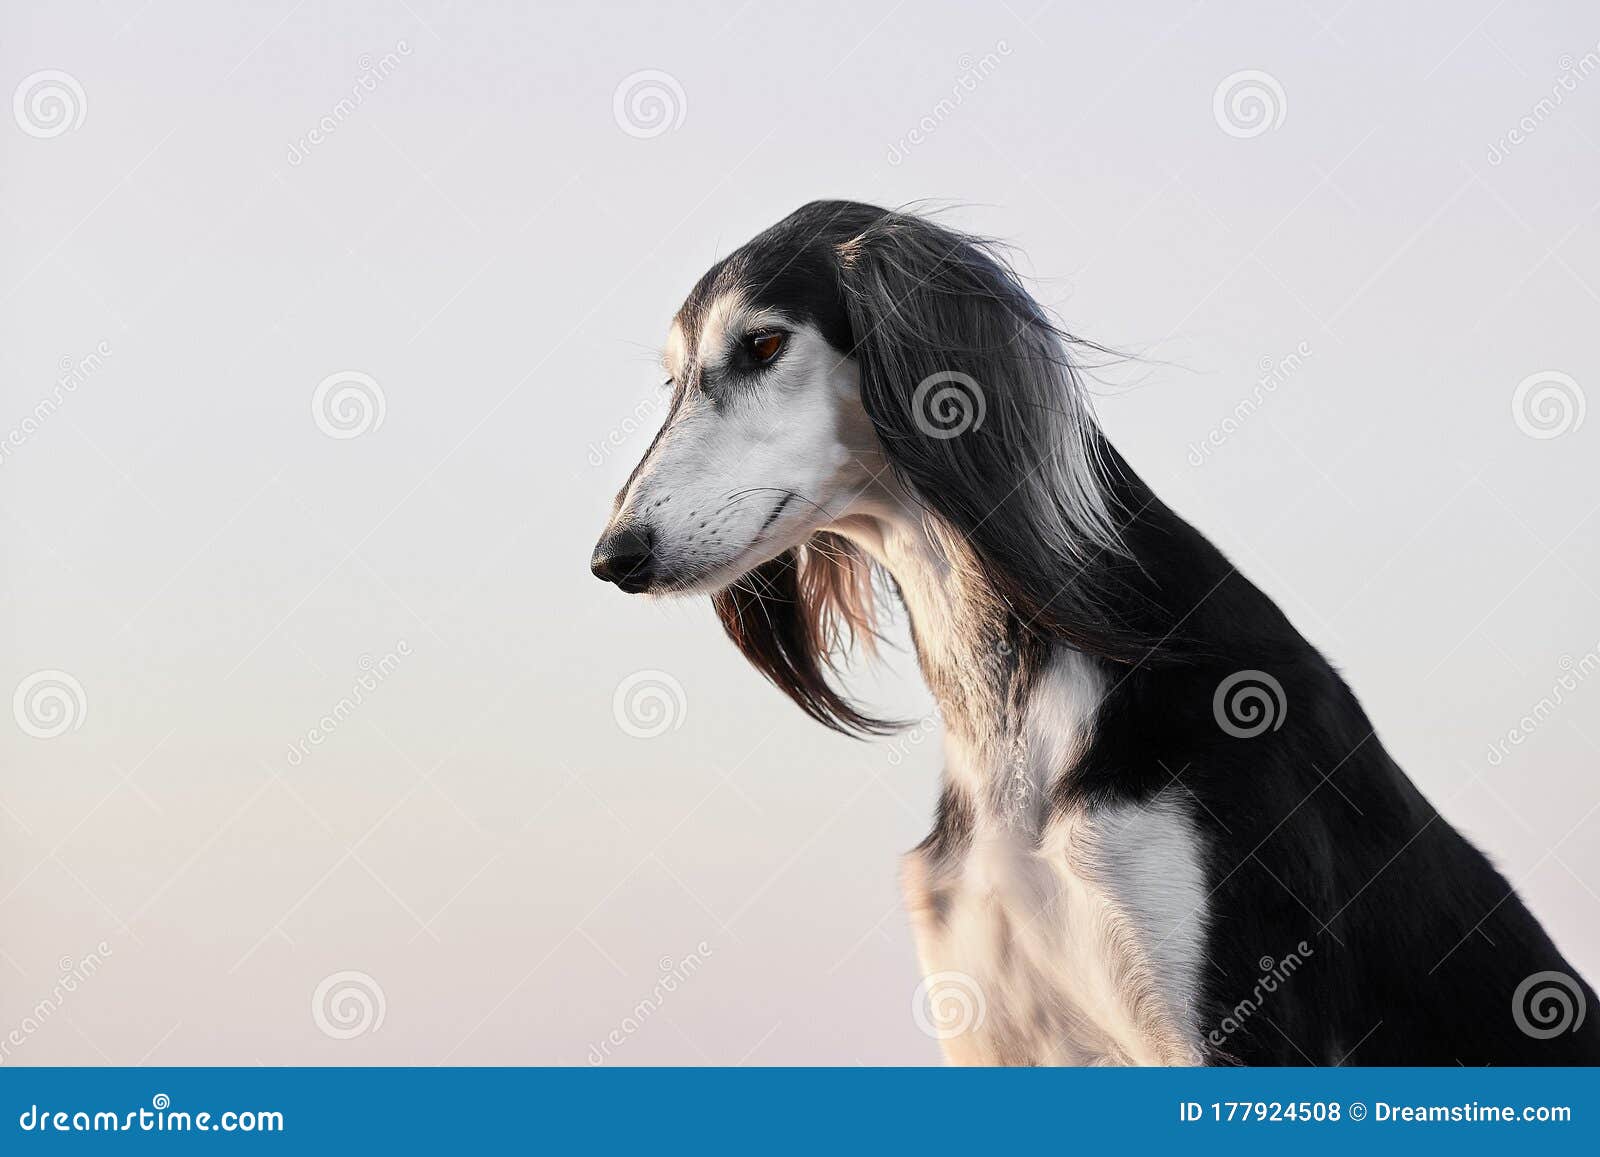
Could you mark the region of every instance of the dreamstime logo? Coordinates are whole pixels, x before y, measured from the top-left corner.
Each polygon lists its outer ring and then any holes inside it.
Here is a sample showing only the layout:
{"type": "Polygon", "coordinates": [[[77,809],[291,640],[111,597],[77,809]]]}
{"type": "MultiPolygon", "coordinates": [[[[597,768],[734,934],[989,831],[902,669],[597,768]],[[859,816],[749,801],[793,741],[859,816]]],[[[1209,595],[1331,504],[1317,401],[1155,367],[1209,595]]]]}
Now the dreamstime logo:
{"type": "Polygon", "coordinates": [[[887,761],[891,767],[897,767],[904,762],[910,753],[938,731],[941,716],[936,705],[932,711],[903,733],[888,748],[887,761]]]}
{"type": "Polygon", "coordinates": [[[1550,87],[1548,96],[1542,97],[1504,134],[1490,144],[1486,156],[1487,163],[1496,167],[1506,160],[1513,149],[1526,141],[1565,103],[1567,96],[1576,91],[1580,81],[1600,71],[1600,43],[1576,60],[1569,54],[1563,54],[1558,61],[1558,75],[1550,87]]]}
{"type": "Polygon", "coordinates": [[[51,739],[81,728],[86,717],[87,703],[85,692],[80,682],[68,672],[53,669],[34,672],[23,679],[16,688],[13,700],[14,717],[21,730],[34,738],[51,739]]]}
{"type": "Polygon", "coordinates": [[[683,88],[675,77],[664,71],[649,69],[630,74],[618,84],[613,97],[613,112],[616,123],[626,134],[639,139],[650,139],[679,128],[686,117],[687,99],[683,88]]]}
{"type": "Polygon", "coordinates": [[[1282,727],[1287,707],[1285,693],[1280,683],[1270,674],[1257,670],[1243,670],[1230,675],[1219,684],[1213,698],[1213,713],[1218,726],[1226,733],[1237,738],[1254,738],[1270,730],[1276,731],[1282,727]]]}
{"type": "Polygon", "coordinates": [[[599,442],[592,442],[589,448],[588,463],[595,467],[601,466],[613,451],[623,446],[641,429],[655,424],[654,419],[665,402],[659,394],[643,401],[599,442]]]}
{"type": "Polygon", "coordinates": [[[621,681],[614,692],[612,708],[617,725],[627,734],[636,738],[653,738],[683,726],[687,705],[684,689],[677,679],[663,671],[650,669],[633,673],[621,681]]]}
{"type": "Polygon", "coordinates": [[[376,659],[369,654],[363,654],[358,661],[359,672],[352,681],[350,694],[343,697],[300,738],[288,746],[286,760],[289,766],[298,767],[312,753],[312,748],[320,746],[361,706],[365,704],[372,693],[397,670],[402,659],[414,653],[407,639],[400,639],[393,650],[376,659]]]}
{"type": "Polygon", "coordinates": [[[361,971],[347,970],[333,973],[325,978],[317,985],[311,1000],[311,1012],[314,1023],[326,1035],[335,1039],[350,1039],[381,1029],[386,1011],[386,1000],[382,988],[374,978],[361,971]]]}
{"type": "Polygon", "coordinates": [[[649,1019],[663,1007],[668,996],[675,992],[695,974],[713,952],[709,944],[702,939],[694,951],[677,960],[669,955],[661,957],[658,963],[658,978],[650,993],[637,1002],[616,1028],[612,1029],[599,1043],[591,1046],[587,1058],[591,1066],[603,1065],[613,1050],[645,1026],[649,1019]]]}
{"type": "Polygon", "coordinates": [[[87,99],[81,84],[70,74],[57,70],[43,70],[26,76],[15,89],[13,101],[14,119],[23,132],[35,138],[46,139],[56,137],[82,126],[87,112],[87,99]]]}
{"type": "MultiPolygon", "coordinates": [[[[891,767],[899,767],[916,748],[938,733],[943,718],[939,707],[936,702],[927,714],[900,734],[888,747],[887,761],[891,767]]],[[[979,656],[975,665],[985,680],[1005,683],[1018,661],[1015,647],[1007,640],[1001,639],[992,647],[986,647],[979,656]]]]}
{"type": "Polygon", "coordinates": [[[1214,92],[1213,111],[1216,122],[1225,133],[1240,140],[1259,136],[1280,126],[1286,117],[1287,103],[1283,87],[1273,75],[1259,70],[1242,70],[1229,75],[1221,81],[1214,92]]]}
{"type": "Polygon", "coordinates": [[[64,355],[57,364],[61,372],[51,392],[38,400],[31,411],[0,438],[0,465],[4,464],[14,452],[40,431],[45,423],[60,411],[66,400],[103,367],[112,350],[109,341],[100,340],[90,353],[77,360],[64,355]]]}
{"type": "Polygon", "coordinates": [[[1570,655],[1562,655],[1559,662],[1562,672],[1552,684],[1551,691],[1532,706],[1505,735],[1488,746],[1486,758],[1490,766],[1500,766],[1509,756],[1511,747],[1518,747],[1569,701],[1569,697],[1586,680],[1600,670],[1600,642],[1576,660],[1570,655]]]}
{"type": "Polygon", "coordinates": [[[1314,951],[1306,941],[1302,940],[1280,961],[1264,954],[1257,963],[1261,974],[1250,993],[1225,1013],[1218,1025],[1207,1033],[1207,1038],[1212,1045],[1220,1047],[1261,1009],[1267,998],[1273,994],[1299,970],[1314,951]]]}
{"type": "Polygon", "coordinates": [[[1241,428],[1248,419],[1264,405],[1265,401],[1293,376],[1313,354],[1309,342],[1301,341],[1291,353],[1275,361],[1269,356],[1263,356],[1257,364],[1261,374],[1250,394],[1239,401],[1231,412],[1200,441],[1190,444],[1187,460],[1191,466],[1199,467],[1205,464],[1210,454],[1241,428]]]}
{"type": "Polygon", "coordinates": [[[1528,376],[1519,383],[1513,394],[1511,405],[1514,421],[1521,432],[1532,438],[1543,440],[1556,438],[1580,428],[1586,413],[1586,400],[1583,390],[1570,375],[1554,370],[1544,370],[1528,376]]]}
{"type": "Polygon", "coordinates": [[[1543,971],[1529,976],[1519,984],[1513,995],[1512,1014],[1519,1029],[1530,1038],[1550,1039],[1567,1032],[1575,1032],[1582,1026],[1586,1013],[1586,999],[1581,985],[1571,976],[1558,971],[1543,971]]]}
{"type": "Polygon", "coordinates": [[[319,429],[329,437],[342,440],[356,438],[380,428],[386,415],[386,398],[377,381],[368,374],[352,370],[343,370],[327,376],[316,386],[311,403],[313,417],[319,429]]]}
{"type": "Polygon", "coordinates": [[[998,70],[1002,58],[1009,56],[1012,51],[1007,41],[1002,39],[996,42],[995,50],[975,60],[970,54],[962,54],[958,61],[961,71],[951,88],[950,95],[939,100],[912,128],[890,147],[887,156],[888,163],[895,167],[903,162],[913,149],[930,138],[978,88],[981,83],[998,70]]]}
{"type": "Polygon", "coordinates": [[[350,118],[369,96],[376,92],[380,84],[398,70],[402,59],[410,56],[413,51],[407,40],[400,39],[393,50],[376,59],[369,52],[358,57],[359,74],[350,87],[350,95],[342,98],[306,133],[291,142],[285,158],[292,167],[302,164],[314,148],[322,143],[350,118]]]}
{"type": "Polygon", "coordinates": [[[941,371],[926,378],[916,387],[911,402],[915,424],[923,434],[939,440],[949,440],[981,427],[986,415],[986,399],[982,387],[972,376],[958,371],[941,371]]]}
{"type": "Polygon", "coordinates": [[[38,1001],[24,1015],[20,1022],[0,1039],[0,1065],[8,1059],[13,1049],[19,1047],[30,1037],[41,1029],[49,1019],[65,1005],[69,996],[94,975],[112,954],[112,947],[102,939],[94,950],[79,958],[66,955],[60,958],[57,966],[59,975],[49,995],[38,1001]]]}
{"type": "Polygon", "coordinates": [[[985,1022],[987,1010],[986,999],[980,984],[971,975],[958,971],[941,971],[926,976],[914,990],[911,1003],[913,1020],[922,1032],[937,1040],[948,1040],[979,1029],[985,1022]]]}

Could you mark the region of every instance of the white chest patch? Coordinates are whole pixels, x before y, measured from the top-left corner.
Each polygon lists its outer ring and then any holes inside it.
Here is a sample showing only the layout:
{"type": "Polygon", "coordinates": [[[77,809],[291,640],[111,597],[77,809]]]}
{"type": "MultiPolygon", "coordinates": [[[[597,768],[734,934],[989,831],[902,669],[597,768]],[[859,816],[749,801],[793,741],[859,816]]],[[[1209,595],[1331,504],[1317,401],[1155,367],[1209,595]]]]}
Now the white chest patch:
{"type": "Polygon", "coordinates": [[[925,977],[917,993],[917,1020],[942,1042],[949,1061],[962,1064],[1077,1065],[1188,1065],[1203,1061],[1196,1007],[1206,896],[1194,832],[1179,808],[1158,798],[1154,804],[1094,808],[1052,819],[1038,842],[1001,824],[981,822],[972,842],[958,858],[941,860],[919,850],[905,858],[904,889],[925,977]]]}

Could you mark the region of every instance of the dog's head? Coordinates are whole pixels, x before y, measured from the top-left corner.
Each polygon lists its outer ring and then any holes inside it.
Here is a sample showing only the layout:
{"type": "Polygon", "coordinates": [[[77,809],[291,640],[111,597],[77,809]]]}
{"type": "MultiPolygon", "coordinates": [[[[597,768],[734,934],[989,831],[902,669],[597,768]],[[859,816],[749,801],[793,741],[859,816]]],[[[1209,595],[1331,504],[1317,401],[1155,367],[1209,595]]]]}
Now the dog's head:
{"type": "Polygon", "coordinates": [[[593,571],[627,591],[713,592],[788,550],[803,546],[816,530],[840,518],[869,487],[882,464],[861,402],[859,370],[833,246],[843,234],[869,226],[874,209],[844,205],[808,207],[730,255],[702,277],[671,322],[663,359],[673,397],[665,424],[617,498],[614,514],[594,553],[593,571]]]}
{"type": "Polygon", "coordinates": [[[1115,539],[1097,475],[1098,441],[1086,401],[1066,360],[1063,337],[990,245],[920,217],[852,202],[808,204],[730,255],[702,276],[672,321],[664,355],[672,398],[667,420],[620,493],[590,563],[595,574],[628,592],[712,593],[727,630],[756,664],[814,716],[834,726],[871,729],[873,723],[840,699],[821,676],[830,656],[870,623],[870,568],[855,544],[838,532],[892,509],[938,520],[964,540],[1010,599],[1048,614],[1060,566],[1115,539]]]}

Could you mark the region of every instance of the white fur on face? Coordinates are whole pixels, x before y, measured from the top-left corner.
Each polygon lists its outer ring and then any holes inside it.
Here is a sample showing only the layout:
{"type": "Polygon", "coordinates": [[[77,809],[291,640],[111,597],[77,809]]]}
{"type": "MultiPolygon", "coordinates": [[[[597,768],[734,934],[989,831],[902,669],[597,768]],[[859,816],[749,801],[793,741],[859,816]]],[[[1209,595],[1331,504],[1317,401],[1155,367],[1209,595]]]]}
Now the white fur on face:
{"type": "Polygon", "coordinates": [[[664,364],[686,394],[622,499],[615,520],[637,522],[653,531],[656,568],[664,587],[681,593],[716,590],[756,566],[805,541],[815,530],[845,515],[873,482],[873,441],[859,395],[859,372],[853,360],[841,356],[812,325],[793,323],[772,312],[754,309],[736,292],[717,298],[706,312],[693,351],[681,326],[674,324],[664,355],[664,364]],[[707,390],[744,334],[766,328],[783,328],[790,335],[778,360],[748,380],[719,380],[707,390]]]}

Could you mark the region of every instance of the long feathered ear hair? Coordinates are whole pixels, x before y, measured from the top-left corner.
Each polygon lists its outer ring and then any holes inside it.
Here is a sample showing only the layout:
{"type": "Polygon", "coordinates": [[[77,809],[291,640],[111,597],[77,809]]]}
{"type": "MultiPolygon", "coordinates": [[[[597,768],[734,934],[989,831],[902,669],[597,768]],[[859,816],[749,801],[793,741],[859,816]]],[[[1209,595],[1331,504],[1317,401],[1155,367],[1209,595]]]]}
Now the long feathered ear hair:
{"type": "Polygon", "coordinates": [[[873,718],[855,706],[829,683],[828,673],[838,674],[857,642],[872,651],[878,640],[874,611],[872,562],[852,544],[836,534],[818,533],[805,545],[767,562],[712,597],[713,604],[727,634],[753,664],[813,718],[845,734],[887,734],[902,726],[898,722],[873,718]]]}
{"type": "MultiPolygon", "coordinates": [[[[993,244],[909,214],[835,202],[808,205],[780,226],[823,241],[823,260],[808,250],[802,263],[835,280],[860,374],[862,400],[890,465],[947,539],[963,544],[1003,610],[1021,632],[1061,640],[1081,650],[1124,663],[1148,656],[1148,640],[1119,621],[1107,588],[1130,565],[1117,528],[1124,515],[1109,498],[1106,447],[1067,351],[1082,346],[1052,322],[993,244]]],[[[884,733],[901,725],[866,715],[830,684],[856,639],[874,639],[871,561],[837,535],[818,534],[808,545],[771,560],[713,598],[725,630],[751,662],[816,720],[845,733],[884,733]]]]}
{"type": "Polygon", "coordinates": [[[972,550],[973,560],[1020,630],[1122,663],[1148,657],[1151,640],[1121,619],[1115,607],[1137,596],[1128,580],[1134,568],[1119,530],[1129,515],[1112,496],[1110,452],[1093,417],[1090,401],[1068,351],[1108,352],[1072,337],[1055,324],[1021,282],[995,244],[908,214],[887,212],[837,247],[839,278],[860,369],[862,400],[891,466],[929,512],[972,550]]]}

